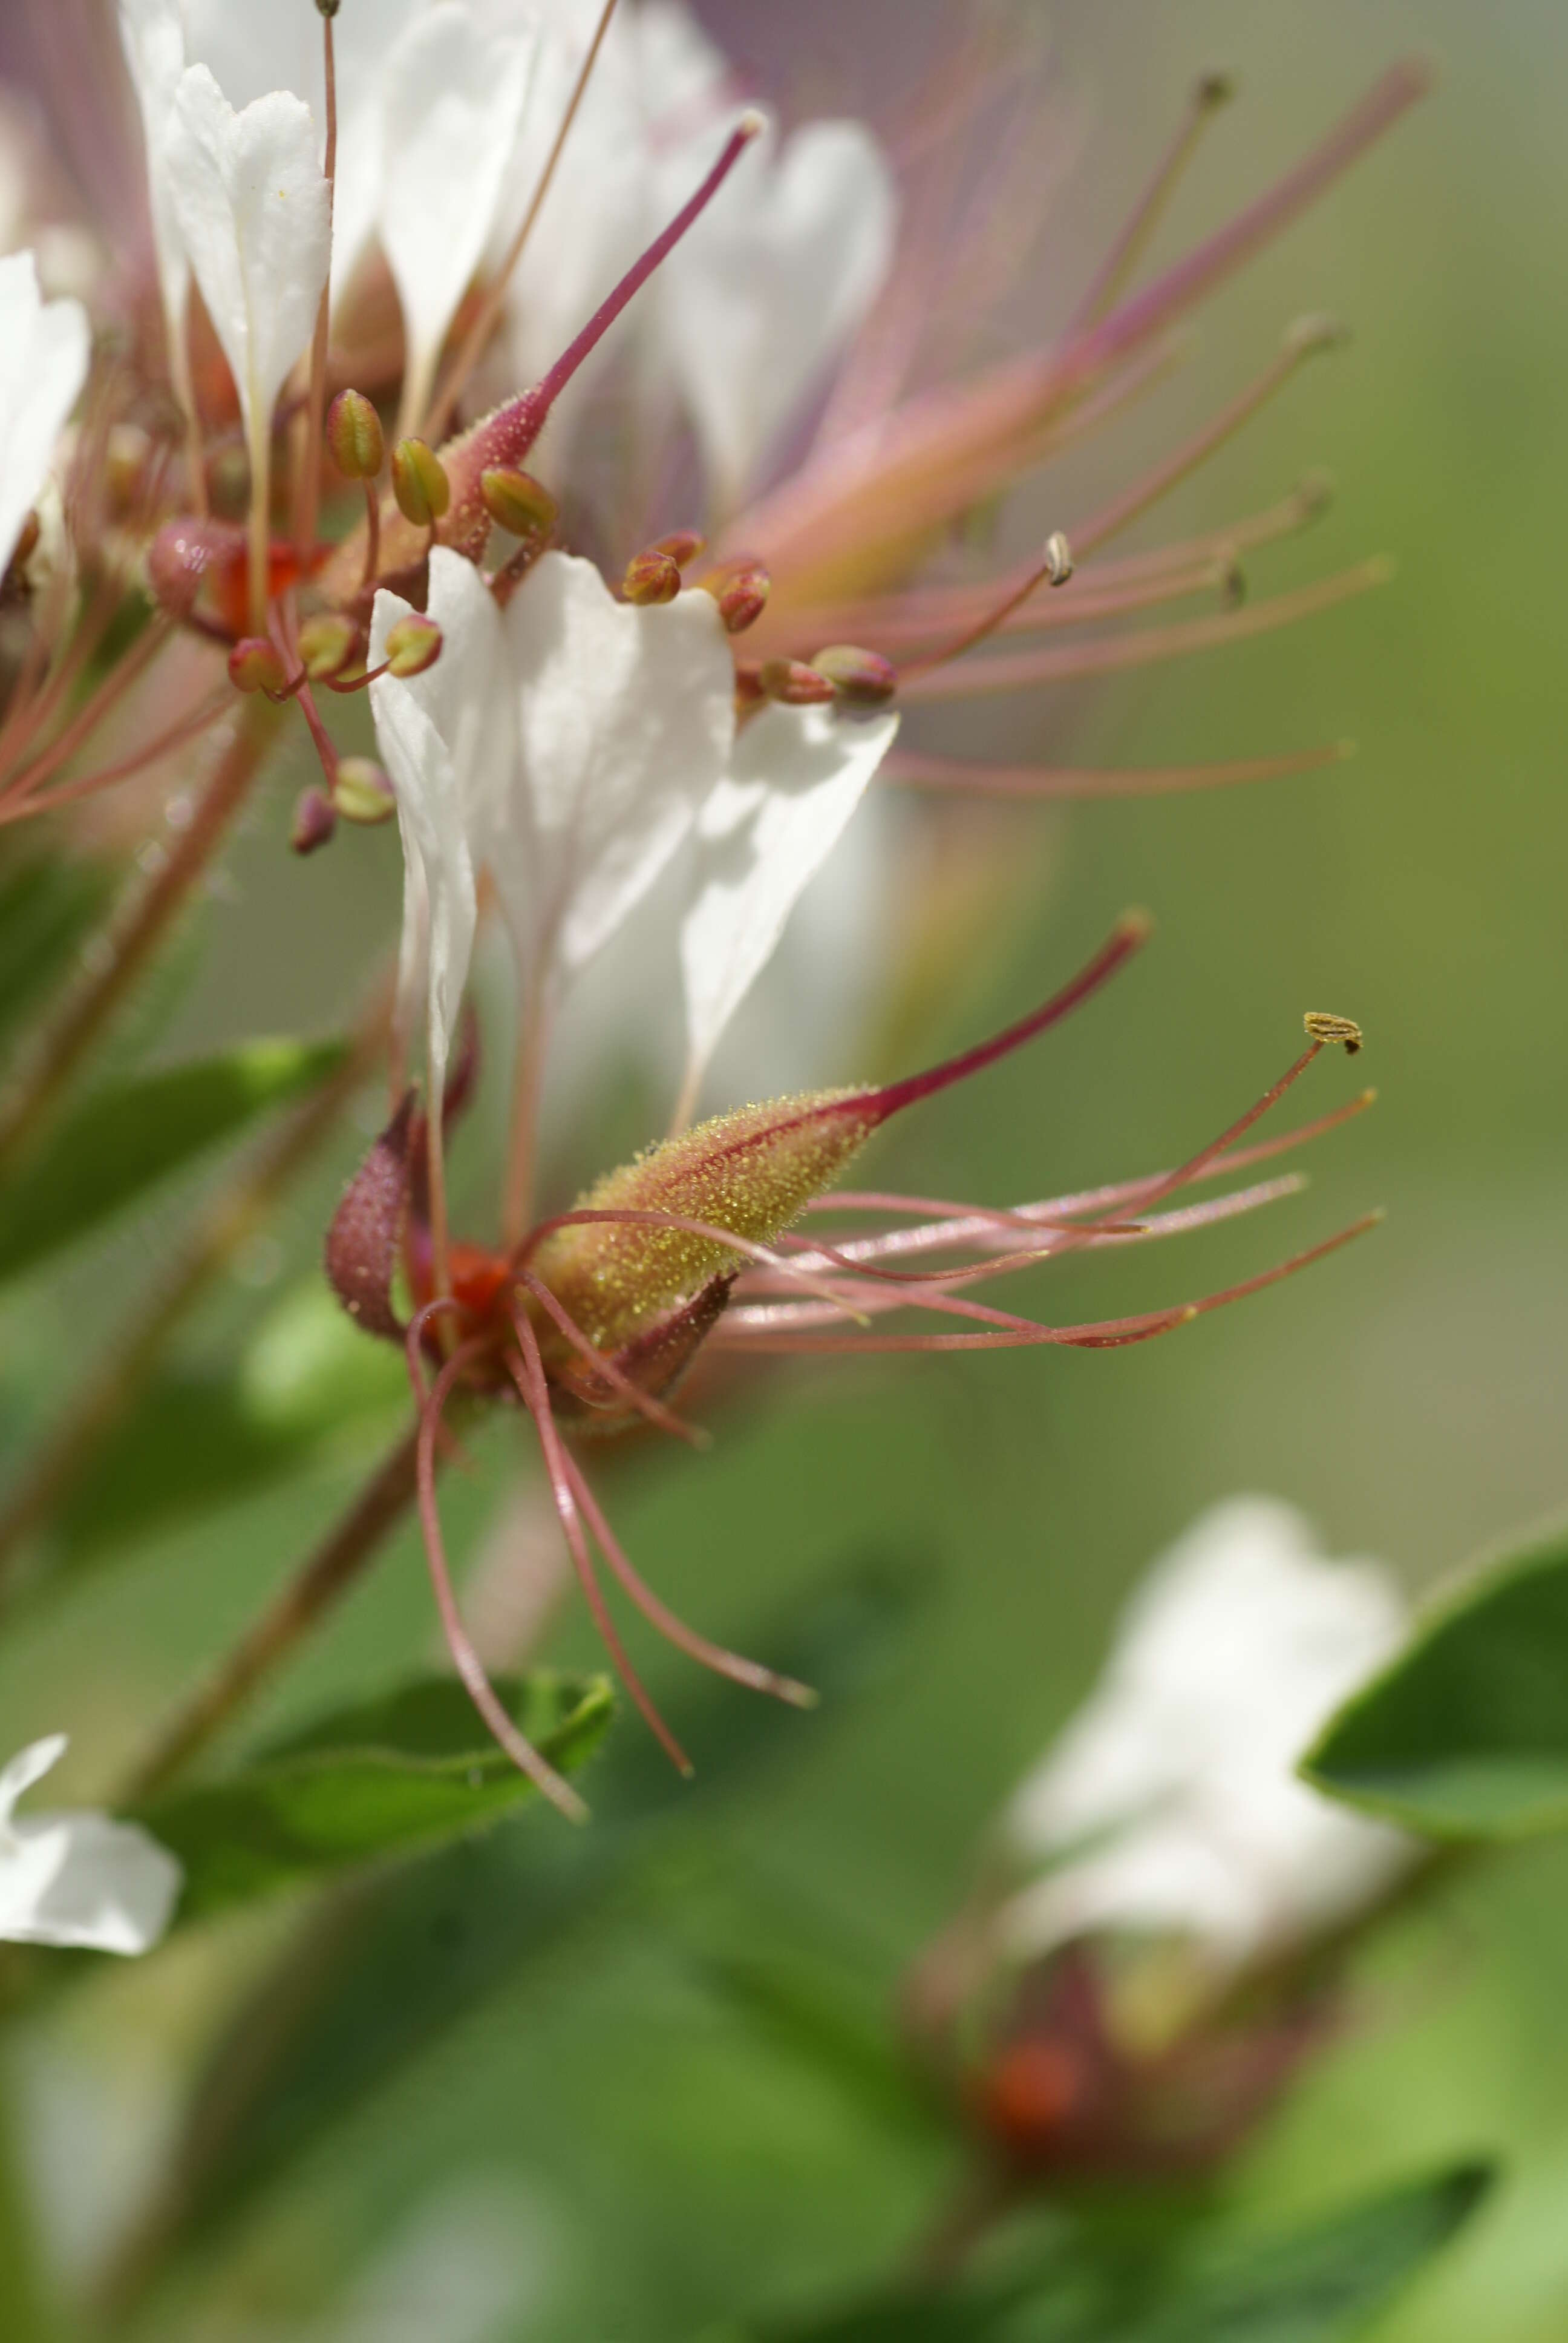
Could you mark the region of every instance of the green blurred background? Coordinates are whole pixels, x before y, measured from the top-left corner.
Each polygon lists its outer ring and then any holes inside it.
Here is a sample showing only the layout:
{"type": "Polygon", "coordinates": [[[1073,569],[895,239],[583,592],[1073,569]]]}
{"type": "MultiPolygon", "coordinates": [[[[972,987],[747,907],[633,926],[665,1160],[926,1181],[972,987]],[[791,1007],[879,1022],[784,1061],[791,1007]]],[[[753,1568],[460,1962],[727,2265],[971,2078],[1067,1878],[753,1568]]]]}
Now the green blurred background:
{"type": "MultiPolygon", "coordinates": [[[[976,1833],[1088,1681],[1119,1597],[1151,1555],[1211,1501],[1249,1488],[1299,1501],[1335,1550],[1380,1554],[1423,1586],[1495,1534],[1568,1500],[1563,1179],[1568,1008],[1560,578],[1568,513],[1561,442],[1568,19],[1544,4],[1072,0],[1042,9],[1082,153],[1051,221],[1040,322],[1059,316],[1201,65],[1232,65],[1241,98],[1217,126],[1161,242],[1171,253],[1247,196],[1395,55],[1422,48],[1442,68],[1436,96],[1206,315],[1196,364],[1091,460],[1045,484],[1033,518],[1062,523],[1243,378],[1298,312],[1332,308],[1355,332],[1139,535],[1147,543],[1263,505],[1319,462],[1340,486],[1327,520],[1251,565],[1258,594],[1382,549],[1399,557],[1392,587],[1296,629],[1118,682],[999,734],[1009,749],[1114,763],[1235,756],[1353,735],[1360,758],[1329,773],[1250,789],[1017,818],[1046,840],[1050,881],[1036,915],[924,1041],[946,1044],[1038,997],[1130,901],[1155,910],[1161,933],[1139,967],[1060,1037],[924,1113],[879,1160],[912,1187],[1004,1201],[1152,1168],[1199,1144],[1287,1061],[1306,1007],[1354,1013],[1369,1036],[1357,1067],[1320,1066],[1306,1111],[1376,1081],[1376,1112],[1313,1151],[1312,1191],[1265,1218],[1112,1263],[1072,1264],[1031,1297],[1058,1317],[1144,1305],[1223,1282],[1382,1202],[1382,1232],[1293,1284],[1141,1351],[914,1361],[790,1380],[678,1473],[618,1476],[614,1516],[644,1572],[681,1611],[735,1638],[848,1562],[909,1559],[937,1574],[895,1668],[680,1829],[586,1922],[330,2137],[215,2264],[203,2335],[289,2334],[428,2212],[521,2270],[514,2343],[676,2343],[738,2304],[804,2302],[885,2269],[925,2218],[954,2161],[936,2137],[875,2122],[704,1983],[715,1946],[796,1945],[872,2015],[964,1887],[976,1833]]],[[[1386,2329],[1390,2343],[1548,2343],[1568,2330],[1567,1850],[1550,1846],[1494,1860],[1367,1966],[1349,2029],[1234,2176],[1238,2207],[1261,2217],[1327,2203],[1457,2152],[1500,2151],[1508,2186],[1386,2329]]],[[[167,1537],[8,1639],[0,1662],[7,1747],[55,1725],[71,1686],[76,1783],[93,1784],[354,1484],[350,1462],[167,1537]]],[[[278,1031],[328,1020],[365,939],[394,917],[396,859],[385,839],[297,868],[280,851],[291,790],[281,784],[242,841],[181,1040],[236,1023],[278,1031]]],[[[167,2057],[202,2041],[234,1979],[279,1940],[275,1920],[95,1988],[57,2028],[88,2089],[155,2114],[167,2057]]],[[[423,1652],[431,1631],[418,1554],[407,1537],[268,1709],[270,1723],[423,1652]]],[[[136,1265],[97,1259],[5,1319],[14,1411],[40,1407],[77,1349],[83,1298],[136,1265]]],[[[497,1426],[451,1509],[458,1551],[497,1503],[518,1433],[497,1426]]],[[[819,31],[861,79],[890,16],[800,10],[796,61],[819,31]]],[[[770,11],[712,7],[731,48],[765,54],[770,11]]],[[[293,1259],[307,1264],[331,1178],[290,1210],[293,1259]]],[[[142,2150],[102,2125],[103,2189],[126,2188],[142,2150]]],[[[569,1620],[558,1649],[592,1663],[591,1638],[569,1620]]]]}

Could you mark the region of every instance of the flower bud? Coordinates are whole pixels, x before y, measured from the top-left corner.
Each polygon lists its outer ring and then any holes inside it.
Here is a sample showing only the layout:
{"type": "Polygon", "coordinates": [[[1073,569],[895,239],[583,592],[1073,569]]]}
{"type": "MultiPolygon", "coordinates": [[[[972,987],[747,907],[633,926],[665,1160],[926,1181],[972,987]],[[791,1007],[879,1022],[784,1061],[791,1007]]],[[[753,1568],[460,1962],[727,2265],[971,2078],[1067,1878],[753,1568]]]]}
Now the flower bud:
{"type": "Polygon", "coordinates": [[[679,530],[657,539],[650,549],[668,556],[682,570],[706,549],[706,538],[695,530],[679,530]]]}
{"type": "Polygon", "coordinates": [[[853,709],[874,709],[884,706],[896,695],[898,673],[890,661],[875,652],[851,645],[832,645],[813,655],[812,670],[829,679],[840,704],[853,709]]]}
{"type": "Polygon", "coordinates": [[[347,616],[334,611],[314,614],[303,621],[298,631],[298,650],[307,676],[312,681],[326,680],[338,676],[354,657],[359,643],[359,629],[347,616]]]}
{"type": "Polygon", "coordinates": [[[166,521],[153,538],[147,555],[148,585],[161,608],[172,617],[185,618],[193,610],[206,574],[218,554],[217,532],[211,525],[188,516],[166,521]]]}
{"type": "Polygon", "coordinates": [[[297,803],[290,835],[290,845],[297,854],[304,856],[313,853],[328,842],[334,834],[337,818],[331,800],[317,785],[305,789],[297,803]]]}
{"type": "Polygon", "coordinates": [[[627,601],[639,606],[658,605],[671,602],[679,592],[681,584],[679,568],[668,554],[653,548],[638,553],[628,565],[622,581],[622,593],[627,601]]]}
{"type": "Polygon", "coordinates": [[[391,461],[393,491],[401,514],[416,527],[427,528],[438,521],[447,509],[450,500],[450,485],[439,458],[425,441],[410,436],[398,440],[393,448],[391,461]]]}
{"type": "Polygon", "coordinates": [[[557,500],[532,475],[513,468],[493,468],[481,474],[480,497],[486,511],[494,523],[524,540],[546,538],[553,529],[559,511],[557,500]]]}
{"type": "Polygon", "coordinates": [[[372,479],[381,471],[385,452],[384,436],[380,418],[370,398],[356,389],[347,388],[337,394],[328,408],[326,423],[326,440],[334,462],[343,477],[351,479],[372,479]]]}
{"type": "Polygon", "coordinates": [[[759,679],[766,697],[787,705],[826,704],[837,697],[833,681],[810,666],[798,660],[778,658],[765,661],[759,671],[759,679]]]}
{"type": "Polygon", "coordinates": [[[235,643],[228,655],[227,665],[230,680],[237,690],[247,694],[260,691],[275,697],[282,694],[287,682],[284,663],[275,645],[266,637],[243,637],[235,643]]]}
{"type": "Polygon", "coordinates": [[[753,625],[765,608],[770,588],[770,576],[767,569],[759,563],[748,563],[713,581],[706,589],[715,594],[726,631],[732,635],[741,633],[753,625]]]}
{"type": "Polygon", "coordinates": [[[352,757],[340,759],[331,790],[332,808],[345,820],[361,826],[373,826],[391,817],[396,812],[396,799],[390,783],[382,769],[368,758],[352,757]]]}
{"type": "Polygon", "coordinates": [[[393,625],[386,639],[387,666],[393,676],[404,680],[420,674],[434,665],[440,654],[444,639],[438,623],[421,614],[411,613],[393,625]]]}

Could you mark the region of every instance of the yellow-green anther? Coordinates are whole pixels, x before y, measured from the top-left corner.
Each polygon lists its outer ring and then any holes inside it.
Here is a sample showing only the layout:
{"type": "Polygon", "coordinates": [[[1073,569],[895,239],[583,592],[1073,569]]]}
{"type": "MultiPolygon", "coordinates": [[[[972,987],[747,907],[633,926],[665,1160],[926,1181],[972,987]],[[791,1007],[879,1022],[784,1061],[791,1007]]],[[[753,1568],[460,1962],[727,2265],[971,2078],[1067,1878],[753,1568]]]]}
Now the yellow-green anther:
{"type": "Polygon", "coordinates": [[[307,676],[311,681],[327,680],[339,676],[354,656],[359,643],[359,629],[348,617],[336,612],[319,612],[303,620],[298,632],[298,650],[307,676]]]}
{"type": "Polygon", "coordinates": [[[246,637],[236,642],[228,654],[227,667],[230,680],[237,690],[248,694],[261,692],[276,696],[283,691],[286,679],[283,660],[275,645],[266,637],[246,637]]]}
{"type": "Polygon", "coordinates": [[[671,602],[680,591],[680,571],[675,560],[667,553],[649,548],[637,554],[628,565],[622,580],[622,594],[628,602],[644,606],[671,602]]]}
{"type": "Polygon", "coordinates": [[[421,674],[435,663],[442,649],[443,633],[437,623],[424,615],[412,613],[398,621],[389,629],[386,640],[386,663],[392,676],[404,679],[421,674]]]}
{"type": "Polygon", "coordinates": [[[439,458],[425,441],[410,436],[396,442],[391,459],[393,490],[399,510],[409,523],[427,528],[441,519],[450,504],[450,484],[439,458]]]}
{"type": "Polygon", "coordinates": [[[770,588],[770,573],[759,563],[749,563],[705,582],[705,588],[715,595],[726,631],[734,636],[745,631],[759,618],[767,603],[770,588]]]}
{"type": "Polygon", "coordinates": [[[899,676],[890,662],[879,654],[853,645],[832,645],[812,655],[811,670],[828,679],[839,700],[848,708],[872,709],[882,707],[895,696],[899,676]]]}
{"type": "Polygon", "coordinates": [[[367,396],[347,387],[337,394],[328,408],[326,425],[327,443],[336,467],[344,477],[352,479],[372,479],[380,473],[385,457],[384,435],[378,413],[367,396]]]}
{"type": "Polygon", "coordinates": [[[368,758],[352,757],[340,759],[331,790],[331,802],[336,812],[345,820],[364,826],[372,826],[389,819],[396,812],[396,800],[392,787],[382,769],[368,758]]]}
{"type": "Polygon", "coordinates": [[[481,474],[480,493],[485,510],[494,523],[525,541],[547,537],[553,529],[559,511],[557,500],[532,475],[513,468],[494,468],[481,474]]]}

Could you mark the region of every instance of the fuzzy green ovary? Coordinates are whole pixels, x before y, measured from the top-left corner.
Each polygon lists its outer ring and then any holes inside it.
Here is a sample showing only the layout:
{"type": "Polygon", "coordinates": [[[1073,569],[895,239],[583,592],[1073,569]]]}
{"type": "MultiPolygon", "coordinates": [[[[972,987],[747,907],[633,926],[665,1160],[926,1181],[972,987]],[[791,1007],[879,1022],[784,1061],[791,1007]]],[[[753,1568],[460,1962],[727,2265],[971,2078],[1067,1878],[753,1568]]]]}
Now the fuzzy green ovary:
{"type": "MultiPolygon", "coordinates": [[[[875,1126],[874,1115],[855,1113],[854,1101],[871,1099],[871,1092],[845,1090],[810,1093],[740,1109],[660,1143],[602,1179],[578,1200],[578,1209],[663,1212],[726,1230],[752,1242],[769,1243],[844,1172],[875,1126]]],[[[744,1266],[744,1260],[717,1239],[648,1226],[593,1223],[558,1229],[542,1242],[531,1264],[598,1349],[616,1351],[720,1271],[744,1266]]]]}

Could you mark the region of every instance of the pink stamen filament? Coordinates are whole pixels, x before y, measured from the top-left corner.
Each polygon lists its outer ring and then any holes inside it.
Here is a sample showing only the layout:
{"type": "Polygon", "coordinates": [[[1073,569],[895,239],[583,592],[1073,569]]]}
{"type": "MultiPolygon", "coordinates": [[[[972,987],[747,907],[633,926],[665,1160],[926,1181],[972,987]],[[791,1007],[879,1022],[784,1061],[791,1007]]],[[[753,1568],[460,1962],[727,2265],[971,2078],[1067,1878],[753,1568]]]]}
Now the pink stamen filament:
{"type": "MultiPolygon", "coordinates": [[[[683,1421],[658,1399],[632,1382],[608,1353],[597,1349],[544,1282],[526,1267],[519,1271],[519,1281],[588,1366],[623,1403],[643,1415],[652,1425],[699,1448],[710,1445],[710,1436],[683,1421]]],[[[590,1406],[596,1403],[580,1392],[576,1394],[590,1406]]]]}
{"type": "Polygon", "coordinates": [[[917,677],[902,696],[910,702],[942,700],[1126,669],[1244,640],[1322,611],[1386,582],[1392,572],[1385,559],[1374,558],[1338,574],[1233,613],[1134,632],[1068,649],[991,658],[917,677]]]}
{"type": "Polygon", "coordinates": [[[695,1769],[648,1693],[626,1651],[599,1588],[575,1498],[569,1463],[554,1419],[543,1363],[536,1335],[527,1315],[519,1311],[511,1319],[520,1349],[518,1359],[508,1359],[520,1394],[536,1424],[552,1493],[572,1562],[594,1621],[625,1688],[678,1772],[689,1778],[695,1769]]]}
{"type": "Polygon", "coordinates": [[[1268,756],[1161,767],[1093,768],[1007,767],[976,764],[910,751],[896,751],[884,766],[879,778],[888,784],[998,798],[1050,800],[1140,797],[1242,785],[1292,777],[1345,760],[1351,744],[1338,742],[1302,750],[1268,756]]]}
{"type": "Polygon", "coordinates": [[[436,1445],[442,1410],[455,1383],[484,1347],[476,1343],[459,1348],[440,1370],[420,1417],[417,1453],[418,1508],[431,1581],[447,1644],[458,1675],[477,1710],[507,1755],[570,1821],[585,1822],[588,1809],[572,1787],[521,1735],[495,1692],[463,1624],[446,1557],[435,1484],[436,1445]]]}
{"type": "Polygon", "coordinates": [[[198,737],[233,709],[233,694],[227,685],[191,714],[117,763],[79,777],[36,795],[25,795],[11,804],[0,804],[0,826],[56,809],[98,792],[148,768],[198,737]]]}
{"type": "Polygon", "coordinates": [[[678,1618],[641,1579],[611,1531],[583,1472],[568,1451],[566,1463],[578,1505],[608,1564],[623,1588],[653,1625],[687,1655],[729,1679],[802,1709],[818,1705],[818,1696],[809,1686],[715,1644],[678,1618]]]}

